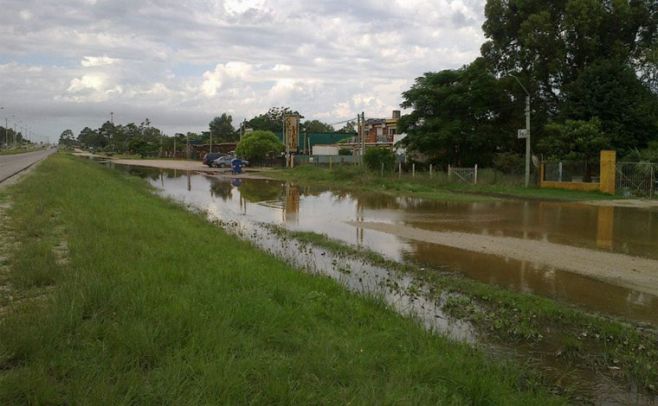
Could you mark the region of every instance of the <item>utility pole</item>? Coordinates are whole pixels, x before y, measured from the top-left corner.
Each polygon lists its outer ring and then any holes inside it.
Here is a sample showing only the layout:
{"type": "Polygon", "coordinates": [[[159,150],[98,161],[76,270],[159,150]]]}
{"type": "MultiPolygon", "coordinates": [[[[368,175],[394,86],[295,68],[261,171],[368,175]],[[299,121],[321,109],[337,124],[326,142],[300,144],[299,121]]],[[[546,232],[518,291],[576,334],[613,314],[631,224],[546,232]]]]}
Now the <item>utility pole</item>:
{"type": "Polygon", "coordinates": [[[114,118],[113,120],[114,113],[112,112],[110,112],[110,121],[113,126],[114,122],[114,118]]]}
{"type": "Polygon", "coordinates": [[[187,160],[190,160],[190,154],[189,137],[189,130],[186,134],[186,156],[187,160]]]}
{"type": "Polygon", "coordinates": [[[525,116],[526,118],[526,127],[522,137],[520,134],[518,138],[525,138],[526,142],[525,177],[525,187],[528,188],[530,181],[530,171],[531,149],[531,131],[530,104],[531,98],[530,94],[526,88],[521,82],[515,75],[510,75],[515,79],[527,95],[526,98],[525,116]]]}
{"type": "Polygon", "coordinates": [[[176,143],[177,133],[175,133],[173,137],[173,159],[176,159],[176,143]]]}
{"type": "Polygon", "coordinates": [[[531,121],[530,114],[530,97],[529,93],[526,97],[526,149],[525,174],[525,187],[528,188],[530,180],[530,168],[531,150],[531,146],[530,119],[531,121]]]}
{"type": "Polygon", "coordinates": [[[366,153],[366,113],[362,111],[361,114],[361,165],[363,165],[363,157],[366,153]]]}

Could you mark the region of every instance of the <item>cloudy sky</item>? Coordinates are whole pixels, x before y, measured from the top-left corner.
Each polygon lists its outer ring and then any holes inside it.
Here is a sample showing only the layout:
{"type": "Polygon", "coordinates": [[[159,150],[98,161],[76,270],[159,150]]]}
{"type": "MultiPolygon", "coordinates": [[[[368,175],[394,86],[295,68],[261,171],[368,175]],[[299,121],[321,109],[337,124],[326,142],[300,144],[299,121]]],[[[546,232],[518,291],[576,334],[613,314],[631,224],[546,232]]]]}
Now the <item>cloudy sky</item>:
{"type": "Polygon", "coordinates": [[[57,140],[62,130],[70,127],[76,134],[85,126],[96,128],[114,112],[115,123],[140,122],[146,117],[168,133],[203,130],[214,116],[226,111],[233,115],[234,123],[266,111],[270,106],[290,106],[306,117],[332,123],[342,121],[364,110],[367,117],[386,117],[401,104],[401,94],[424,72],[459,67],[477,57],[483,39],[481,27],[485,0],[80,0],[2,0],[0,18],[0,107],[0,119],[19,120],[35,134],[57,140]]]}

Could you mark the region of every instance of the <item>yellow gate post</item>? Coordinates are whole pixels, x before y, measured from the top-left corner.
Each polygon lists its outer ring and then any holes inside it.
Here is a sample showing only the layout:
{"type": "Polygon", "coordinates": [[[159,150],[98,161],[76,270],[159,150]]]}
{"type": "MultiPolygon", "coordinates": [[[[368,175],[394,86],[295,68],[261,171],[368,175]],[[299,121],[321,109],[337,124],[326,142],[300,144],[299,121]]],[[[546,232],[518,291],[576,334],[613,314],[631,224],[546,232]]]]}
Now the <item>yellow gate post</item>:
{"type": "Polygon", "coordinates": [[[600,191],[604,193],[615,194],[616,190],[616,151],[601,151],[600,156],[600,191]]]}

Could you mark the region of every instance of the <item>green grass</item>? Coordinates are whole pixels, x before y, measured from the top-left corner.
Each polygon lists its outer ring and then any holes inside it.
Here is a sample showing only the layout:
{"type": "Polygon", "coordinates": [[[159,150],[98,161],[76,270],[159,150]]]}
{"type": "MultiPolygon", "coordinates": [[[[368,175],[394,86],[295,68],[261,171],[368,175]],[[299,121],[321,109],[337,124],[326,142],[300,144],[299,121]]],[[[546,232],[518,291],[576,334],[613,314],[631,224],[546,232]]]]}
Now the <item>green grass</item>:
{"type": "Polygon", "coordinates": [[[451,184],[444,186],[448,189],[455,192],[470,193],[480,193],[490,196],[511,197],[525,199],[571,201],[608,200],[619,198],[618,196],[597,192],[591,192],[577,191],[532,187],[526,188],[522,186],[491,184],[476,185],[462,184],[451,184]]]}
{"type": "Polygon", "coordinates": [[[377,299],[355,296],[331,280],[305,274],[210,225],[202,215],[191,214],[176,204],[154,196],[145,183],[89,162],[58,154],[44,161],[36,170],[8,191],[12,205],[9,224],[21,246],[10,259],[13,293],[26,289],[43,289],[44,296],[12,304],[0,321],[0,404],[233,404],[238,403],[299,404],[542,404],[563,402],[543,391],[533,374],[515,364],[491,360],[480,351],[430,334],[413,321],[395,314],[377,299]],[[68,261],[58,262],[51,248],[63,239],[68,242],[68,261]]]}
{"type": "Polygon", "coordinates": [[[573,201],[611,199],[616,197],[596,192],[584,192],[550,189],[542,189],[535,187],[525,188],[521,177],[504,175],[488,169],[480,170],[478,185],[451,182],[444,172],[434,173],[430,179],[428,172],[418,172],[415,177],[410,174],[403,174],[402,178],[396,174],[388,173],[383,177],[376,173],[365,171],[357,166],[336,166],[331,169],[310,165],[302,165],[293,169],[268,171],[267,176],[283,180],[293,181],[298,183],[351,190],[360,190],[384,193],[394,195],[406,195],[438,200],[471,202],[492,200],[496,198],[522,198],[573,201]]]}
{"type": "Polygon", "coordinates": [[[507,345],[511,343],[531,348],[530,354],[525,355],[531,358],[533,352],[545,353],[547,348],[557,349],[549,366],[561,365],[566,371],[572,367],[571,363],[577,360],[579,367],[589,369],[596,374],[608,374],[610,366],[620,367],[623,372],[615,374],[626,382],[636,385],[650,393],[656,393],[658,378],[658,333],[613,319],[591,314],[555,301],[537,296],[515,292],[448,273],[433,272],[409,263],[403,264],[387,259],[375,252],[347,244],[330,238],[325,235],[312,232],[289,231],[279,227],[270,227],[275,233],[324,248],[337,254],[360,258],[378,266],[412,273],[417,281],[439,300],[440,295],[449,294],[448,299],[442,308],[451,316],[474,324],[482,336],[507,345]],[[574,353],[573,342],[578,343],[578,352],[574,353]]]}

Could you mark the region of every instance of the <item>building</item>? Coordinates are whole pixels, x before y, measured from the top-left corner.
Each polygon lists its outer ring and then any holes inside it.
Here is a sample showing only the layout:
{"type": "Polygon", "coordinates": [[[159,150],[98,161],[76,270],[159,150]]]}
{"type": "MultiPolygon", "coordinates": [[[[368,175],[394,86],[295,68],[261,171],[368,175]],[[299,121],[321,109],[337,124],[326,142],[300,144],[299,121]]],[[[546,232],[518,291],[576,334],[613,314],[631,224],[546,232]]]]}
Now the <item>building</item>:
{"type": "Polygon", "coordinates": [[[395,136],[398,132],[397,126],[401,115],[400,110],[393,110],[391,118],[370,118],[365,121],[365,142],[368,144],[393,144],[395,136]]]}

